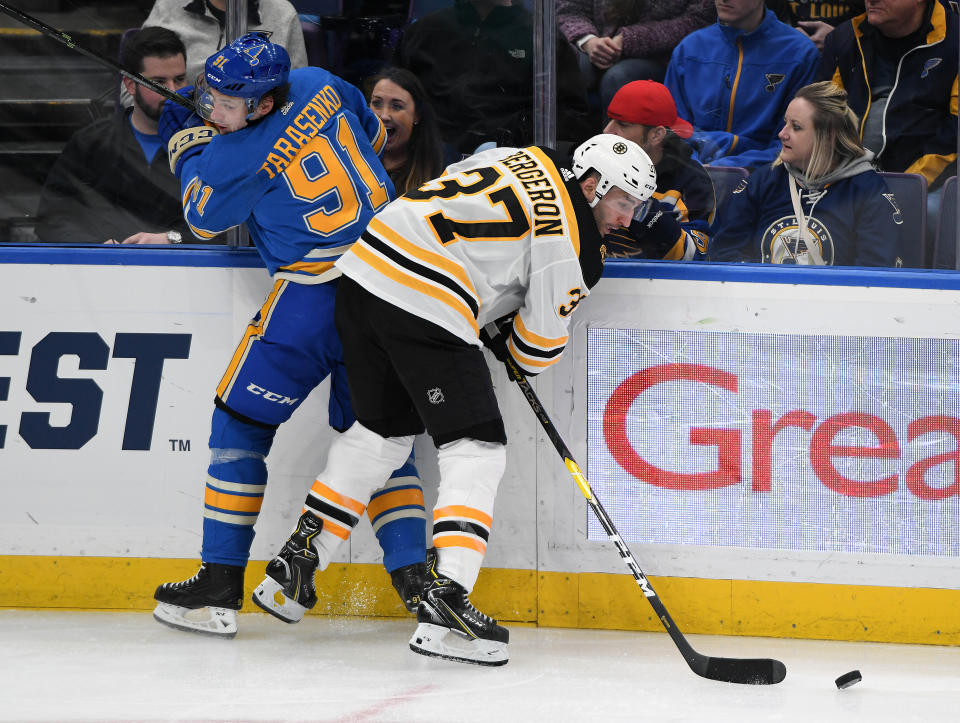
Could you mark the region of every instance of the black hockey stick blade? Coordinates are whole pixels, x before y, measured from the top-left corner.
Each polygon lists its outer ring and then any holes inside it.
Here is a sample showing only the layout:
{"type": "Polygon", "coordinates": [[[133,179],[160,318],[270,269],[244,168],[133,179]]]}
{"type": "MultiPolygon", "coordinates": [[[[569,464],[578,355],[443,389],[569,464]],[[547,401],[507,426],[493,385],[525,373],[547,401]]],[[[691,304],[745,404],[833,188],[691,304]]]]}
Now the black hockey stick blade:
{"type": "MultiPolygon", "coordinates": [[[[739,659],[710,657],[695,651],[679,629],[642,570],[576,462],[524,374],[509,355],[504,362],[509,376],[516,382],[584,497],[635,579],[692,672],[704,678],[737,684],[770,685],[779,683],[786,678],[786,667],[782,662],[772,659],[739,659]]],[[[490,332],[492,338],[497,332],[495,326],[490,332]]]]}
{"type": "Polygon", "coordinates": [[[705,661],[697,661],[703,668],[702,672],[697,671],[691,661],[691,668],[703,677],[718,681],[754,685],[770,685],[779,683],[786,678],[786,667],[781,661],[773,659],[739,659],[703,656],[705,661]]]}

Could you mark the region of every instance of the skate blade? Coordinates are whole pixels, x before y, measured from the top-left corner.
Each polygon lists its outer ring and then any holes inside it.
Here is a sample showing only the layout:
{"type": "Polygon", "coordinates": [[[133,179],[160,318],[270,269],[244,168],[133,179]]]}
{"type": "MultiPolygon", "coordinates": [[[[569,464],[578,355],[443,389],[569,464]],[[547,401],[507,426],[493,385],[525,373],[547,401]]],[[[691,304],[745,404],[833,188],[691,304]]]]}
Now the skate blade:
{"type": "Polygon", "coordinates": [[[505,665],[509,660],[506,643],[480,639],[469,639],[447,628],[427,623],[420,623],[409,643],[410,649],[419,654],[453,661],[480,665],[495,666],[505,665]]]}
{"type": "Polygon", "coordinates": [[[304,616],[307,608],[295,601],[288,598],[284,595],[282,586],[268,575],[253,592],[252,599],[255,604],[266,612],[288,624],[294,624],[300,622],[304,616]]]}
{"type": "Polygon", "coordinates": [[[175,629],[223,638],[233,638],[237,633],[238,628],[236,611],[231,609],[214,607],[206,607],[194,609],[159,602],[153,613],[153,617],[160,623],[175,629]]]}

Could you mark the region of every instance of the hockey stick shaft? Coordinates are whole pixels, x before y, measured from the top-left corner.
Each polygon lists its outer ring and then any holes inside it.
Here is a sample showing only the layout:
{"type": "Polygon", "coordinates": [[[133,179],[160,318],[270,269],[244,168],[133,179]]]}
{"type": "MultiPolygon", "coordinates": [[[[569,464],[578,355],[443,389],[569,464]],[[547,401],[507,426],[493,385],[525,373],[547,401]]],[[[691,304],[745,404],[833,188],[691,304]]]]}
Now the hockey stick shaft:
{"type": "Polygon", "coordinates": [[[52,38],[72,49],[118,72],[123,76],[160,94],[186,108],[193,109],[194,105],[190,101],[156,82],[137,73],[127,71],[117,62],[94,51],[77,44],[70,35],[51,26],[3,2],[0,2],[0,11],[52,38]]]}
{"type": "Polygon", "coordinates": [[[765,685],[778,683],[785,678],[786,669],[782,662],[770,659],[745,659],[717,658],[703,655],[694,650],[677,626],[623,539],[563,440],[523,372],[508,354],[505,363],[508,373],[517,384],[586,500],[663,625],[693,672],[703,677],[726,682],[765,685]]]}

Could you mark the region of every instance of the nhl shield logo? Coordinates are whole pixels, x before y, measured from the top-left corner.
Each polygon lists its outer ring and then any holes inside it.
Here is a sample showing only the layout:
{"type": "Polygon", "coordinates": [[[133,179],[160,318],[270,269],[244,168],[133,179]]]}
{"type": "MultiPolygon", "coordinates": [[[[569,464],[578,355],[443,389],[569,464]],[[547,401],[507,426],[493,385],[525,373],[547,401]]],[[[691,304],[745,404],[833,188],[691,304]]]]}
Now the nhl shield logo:
{"type": "Polygon", "coordinates": [[[441,389],[439,387],[433,388],[427,391],[428,400],[431,404],[436,405],[443,403],[445,399],[444,395],[441,389]]]}

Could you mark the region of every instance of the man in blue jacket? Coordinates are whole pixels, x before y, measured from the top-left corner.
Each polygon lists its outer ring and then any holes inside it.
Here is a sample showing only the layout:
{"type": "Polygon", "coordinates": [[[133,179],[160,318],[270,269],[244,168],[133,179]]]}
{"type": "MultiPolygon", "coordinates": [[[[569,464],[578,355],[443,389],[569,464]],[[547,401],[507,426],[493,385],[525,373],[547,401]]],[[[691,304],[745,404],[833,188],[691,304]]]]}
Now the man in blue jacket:
{"type": "Polygon", "coordinates": [[[916,173],[924,176],[928,184],[928,225],[935,230],[941,194],[939,190],[947,178],[957,173],[958,45],[958,16],[947,0],[867,0],[866,12],[842,24],[826,38],[823,56],[817,73],[820,80],[831,80],[847,91],[849,105],[860,118],[860,134],[864,146],[875,153],[877,167],[883,171],[916,173]]]}
{"type": "Polygon", "coordinates": [[[819,57],[816,47],[806,36],[778,20],[772,12],[767,11],[763,0],[717,0],[717,23],[687,36],[675,49],[664,81],[676,102],[678,115],[692,123],[695,131],[689,141],[695,147],[697,160],[704,164],[753,168],[772,162],[781,148],[777,137],[786,107],[798,89],[812,81],[819,57]]]}

